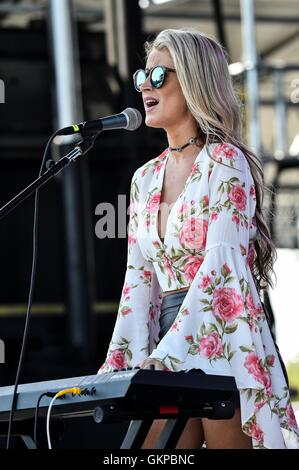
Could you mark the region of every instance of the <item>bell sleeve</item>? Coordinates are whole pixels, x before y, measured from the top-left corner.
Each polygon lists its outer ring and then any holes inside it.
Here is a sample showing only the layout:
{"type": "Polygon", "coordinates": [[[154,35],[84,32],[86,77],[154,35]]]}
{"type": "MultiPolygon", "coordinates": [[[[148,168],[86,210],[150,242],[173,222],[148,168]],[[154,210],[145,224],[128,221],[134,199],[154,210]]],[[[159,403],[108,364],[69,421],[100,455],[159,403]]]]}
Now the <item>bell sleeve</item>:
{"type": "Polygon", "coordinates": [[[135,367],[148,356],[149,350],[149,335],[150,331],[149,318],[152,294],[152,285],[154,273],[153,263],[145,259],[140,249],[136,235],[137,231],[138,219],[139,185],[138,186],[137,170],[132,177],[130,191],[130,212],[128,228],[128,242],[126,271],[115,324],[111,340],[108,349],[105,361],[98,371],[98,373],[110,372],[116,369],[120,369],[130,367],[135,367]]]}
{"type": "Polygon", "coordinates": [[[252,344],[251,336],[246,333],[255,325],[249,323],[254,323],[258,315],[262,314],[259,308],[255,309],[254,302],[258,302],[256,290],[254,301],[250,289],[254,285],[249,266],[249,230],[255,210],[254,184],[248,163],[244,155],[240,153],[233,161],[228,158],[210,164],[208,176],[208,200],[209,212],[203,261],[195,275],[173,324],[149,357],[161,360],[168,369],[174,371],[190,367],[196,367],[216,373],[231,373],[231,366],[236,353],[233,347],[250,348],[252,344]],[[230,341],[231,336],[237,331],[244,331],[243,344],[237,345],[238,341],[230,341]]]}
{"type": "Polygon", "coordinates": [[[254,252],[253,244],[256,234],[256,227],[250,232],[253,222],[256,206],[254,183],[246,157],[241,151],[234,160],[223,157],[227,166],[218,161],[212,166],[208,179],[209,212],[204,257],[171,327],[149,357],[161,360],[170,371],[200,369],[207,374],[234,376],[239,393],[242,428],[243,432],[252,437],[253,448],[285,449],[299,449],[299,432],[288,389],[277,351],[275,347],[251,269],[254,252]]]}

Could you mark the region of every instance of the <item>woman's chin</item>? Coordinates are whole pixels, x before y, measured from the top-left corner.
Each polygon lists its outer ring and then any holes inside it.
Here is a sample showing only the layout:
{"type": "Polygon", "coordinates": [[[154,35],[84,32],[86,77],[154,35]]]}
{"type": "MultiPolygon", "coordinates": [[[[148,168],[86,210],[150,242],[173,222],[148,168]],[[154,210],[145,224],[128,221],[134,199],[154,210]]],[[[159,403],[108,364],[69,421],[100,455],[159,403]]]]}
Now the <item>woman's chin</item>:
{"type": "Polygon", "coordinates": [[[146,114],[145,119],[145,124],[149,127],[154,127],[158,128],[163,127],[161,122],[162,121],[157,118],[158,117],[152,116],[150,114],[146,114]]]}

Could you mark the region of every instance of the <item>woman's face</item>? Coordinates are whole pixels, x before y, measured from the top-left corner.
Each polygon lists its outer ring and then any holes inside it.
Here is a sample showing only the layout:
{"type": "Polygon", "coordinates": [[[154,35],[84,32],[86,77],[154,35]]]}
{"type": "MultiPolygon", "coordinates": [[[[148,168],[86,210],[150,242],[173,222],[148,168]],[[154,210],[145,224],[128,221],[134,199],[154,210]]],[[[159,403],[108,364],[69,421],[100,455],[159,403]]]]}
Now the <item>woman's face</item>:
{"type": "MultiPolygon", "coordinates": [[[[152,86],[150,82],[150,78],[149,75],[141,88],[145,112],[145,124],[150,127],[161,128],[168,130],[175,126],[178,126],[181,121],[186,119],[186,116],[191,114],[187,107],[186,102],[184,97],[177,77],[176,72],[166,72],[165,80],[162,86],[157,89],[152,86]],[[153,106],[148,105],[147,102],[151,99],[157,100],[157,104],[153,106]]],[[[146,64],[146,68],[149,69],[157,65],[163,65],[170,68],[175,68],[171,57],[167,49],[159,50],[153,49],[149,55],[146,64]]]]}

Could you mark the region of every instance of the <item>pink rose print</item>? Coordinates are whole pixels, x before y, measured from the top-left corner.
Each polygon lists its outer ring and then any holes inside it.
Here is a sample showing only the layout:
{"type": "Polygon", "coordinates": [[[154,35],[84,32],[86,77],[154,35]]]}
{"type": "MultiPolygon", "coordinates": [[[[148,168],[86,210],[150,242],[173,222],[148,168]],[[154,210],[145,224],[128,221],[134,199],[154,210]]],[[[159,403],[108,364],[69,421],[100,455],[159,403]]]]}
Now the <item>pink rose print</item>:
{"type": "Polygon", "coordinates": [[[213,154],[215,157],[219,157],[218,160],[219,162],[220,155],[223,154],[224,154],[227,159],[232,159],[237,156],[237,151],[229,144],[218,144],[214,149],[213,154]]]}
{"type": "Polygon", "coordinates": [[[265,386],[268,397],[272,395],[272,383],[270,375],[270,372],[264,369],[264,372],[261,377],[261,383],[265,386]]]}
{"type": "Polygon", "coordinates": [[[135,241],[137,241],[135,237],[131,235],[128,235],[128,245],[131,246],[137,242],[135,241]]]}
{"type": "Polygon", "coordinates": [[[165,257],[164,262],[164,266],[166,269],[170,278],[173,279],[174,277],[173,270],[172,272],[172,267],[171,263],[168,258],[165,257]]]}
{"type": "Polygon", "coordinates": [[[253,319],[249,317],[247,321],[248,323],[248,325],[251,331],[256,330],[256,328],[254,324],[253,319]]]}
{"type": "Polygon", "coordinates": [[[179,322],[180,324],[181,320],[175,320],[171,327],[170,326],[170,331],[179,331],[179,322]]]}
{"type": "Polygon", "coordinates": [[[210,285],[211,285],[212,281],[212,277],[211,279],[208,275],[204,275],[201,279],[200,283],[199,283],[198,287],[204,290],[205,289],[210,285]]]}
{"type": "Polygon", "coordinates": [[[181,315],[185,316],[190,314],[189,309],[186,307],[184,307],[181,311],[181,315]]]}
{"type": "Polygon", "coordinates": [[[256,309],[257,316],[257,320],[259,321],[263,318],[264,314],[264,310],[261,304],[259,304],[256,309]]]}
{"type": "Polygon", "coordinates": [[[125,307],[121,308],[121,314],[125,316],[131,313],[132,311],[133,310],[129,307],[125,307]]]}
{"type": "Polygon", "coordinates": [[[251,185],[250,188],[250,197],[251,195],[254,200],[256,199],[256,197],[255,186],[253,185],[251,185]]]}
{"type": "Polygon", "coordinates": [[[151,280],[152,275],[151,271],[144,270],[142,275],[142,279],[149,280],[151,280]]]}
{"type": "Polygon", "coordinates": [[[256,317],[256,310],[253,299],[252,294],[249,292],[246,296],[246,303],[249,310],[249,312],[252,317],[256,317]]]}
{"type": "Polygon", "coordinates": [[[143,270],[139,277],[145,285],[150,285],[152,277],[152,272],[148,270],[143,270]]]}
{"type": "Polygon", "coordinates": [[[158,192],[154,193],[153,193],[147,203],[146,208],[148,211],[148,212],[152,213],[158,210],[160,201],[160,193],[156,193],[158,192]]]}
{"type": "Polygon", "coordinates": [[[186,278],[188,282],[192,282],[196,274],[204,259],[204,257],[202,256],[191,256],[187,258],[187,262],[184,266],[184,270],[186,278]]]}
{"type": "Polygon", "coordinates": [[[118,369],[124,368],[127,367],[127,363],[126,361],[125,354],[122,350],[118,349],[117,349],[113,351],[112,352],[110,356],[107,361],[113,368],[118,369]]]}
{"type": "Polygon", "coordinates": [[[193,336],[191,335],[187,336],[185,336],[185,340],[190,343],[193,343],[194,341],[193,336]]]}
{"type": "Polygon", "coordinates": [[[236,318],[241,314],[244,309],[244,304],[241,296],[237,293],[235,289],[231,288],[217,288],[214,292],[214,296],[212,306],[213,314],[218,317],[224,321],[232,322],[236,318]]]}
{"type": "Polygon", "coordinates": [[[187,248],[192,249],[197,249],[198,251],[202,251],[206,244],[206,239],[208,227],[208,221],[201,218],[200,219],[195,217],[191,217],[185,221],[183,225],[179,235],[180,243],[187,248]]]}
{"type": "Polygon", "coordinates": [[[221,341],[219,336],[216,332],[212,332],[201,340],[199,345],[198,350],[201,356],[202,356],[209,359],[213,359],[222,355],[223,351],[221,341]]]}
{"type": "Polygon", "coordinates": [[[260,362],[258,357],[254,352],[250,352],[246,357],[244,364],[250,375],[258,376],[262,373],[262,369],[260,365],[260,362]]]}
{"type": "Polygon", "coordinates": [[[232,220],[238,227],[240,224],[240,219],[238,215],[234,214],[232,216],[232,220]]]}
{"type": "Polygon", "coordinates": [[[191,208],[189,203],[183,202],[179,207],[177,213],[179,217],[183,217],[184,218],[190,214],[191,212],[191,208]]]}
{"type": "Polygon", "coordinates": [[[286,407],[286,413],[289,427],[297,427],[296,417],[295,416],[292,405],[289,402],[286,407]]]}
{"type": "Polygon", "coordinates": [[[250,434],[253,439],[256,440],[259,444],[263,444],[264,437],[262,429],[261,429],[257,423],[252,423],[251,427],[250,428],[250,434]]]}
{"type": "Polygon", "coordinates": [[[271,382],[270,373],[262,366],[258,357],[254,352],[250,352],[247,356],[244,363],[245,368],[248,370],[249,374],[253,375],[254,379],[264,385],[269,396],[272,394],[272,386],[271,382]]]}
{"type": "Polygon", "coordinates": [[[262,401],[255,403],[254,413],[255,411],[255,413],[261,409],[266,403],[267,405],[267,400],[262,400],[262,401]]]}
{"type": "Polygon", "coordinates": [[[218,216],[218,212],[216,211],[212,211],[210,214],[210,220],[213,221],[217,220],[218,216]]]}
{"type": "Polygon", "coordinates": [[[273,367],[275,362],[275,357],[272,353],[270,356],[269,354],[266,358],[266,362],[269,367],[273,367]]]}
{"type": "Polygon", "coordinates": [[[197,163],[194,163],[192,166],[190,174],[190,178],[191,177],[196,173],[197,169],[197,163]]]}
{"type": "Polygon", "coordinates": [[[204,195],[206,196],[202,196],[204,197],[202,198],[204,202],[204,205],[207,206],[209,205],[209,196],[208,195],[204,195]]]}
{"type": "Polygon", "coordinates": [[[164,158],[168,152],[168,148],[166,148],[157,158],[158,160],[159,158],[159,160],[164,158]]]}
{"type": "Polygon", "coordinates": [[[229,198],[238,211],[244,211],[246,207],[246,202],[247,198],[246,193],[244,189],[241,185],[234,185],[231,189],[228,195],[229,198]]]}
{"type": "Polygon", "coordinates": [[[228,263],[224,263],[223,266],[223,267],[227,274],[231,273],[232,272],[228,265],[226,264],[228,263]]]}
{"type": "Polygon", "coordinates": [[[125,300],[128,300],[130,298],[129,295],[129,294],[131,290],[131,286],[130,288],[126,282],[125,285],[124,284],[122,295],[123,295],[125,300]]]}
{"type": "Polygon", "coordinates": [[[159,174],[160,170],[162,169],[164,164],[163,162],[159,162],[155,167],[154,172],[158,174],[159,174]]]}

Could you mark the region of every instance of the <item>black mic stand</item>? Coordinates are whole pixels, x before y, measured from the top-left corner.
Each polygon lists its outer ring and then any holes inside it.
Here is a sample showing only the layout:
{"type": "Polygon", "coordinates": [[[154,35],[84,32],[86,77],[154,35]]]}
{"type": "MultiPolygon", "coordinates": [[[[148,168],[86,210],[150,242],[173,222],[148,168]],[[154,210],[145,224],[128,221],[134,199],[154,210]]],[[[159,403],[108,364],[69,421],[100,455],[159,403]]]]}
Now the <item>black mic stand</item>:
{"type": "MultiPolygon", "coordinates": [[[[71,151],[56,162],[50,159],[46,163],[47,171],[41,175],[35,180],[0,209],[0,219],[4,218],[9,213],[23,201],[65,167],[72,162],[76,161],[78,157],[87,153],[93,146],[96,138],[99,132],[95,134],[90,134],[83,137],[83,140],[77,143],[72,151],[71,151]]],[[[7,449],[9,449],[12,432],[11,430],[12,426],[14,413],[17,402],[17,391],[20,372],[23,359],[23,352],[26,345],[27,337],[27,330],[29,322],[32,294],[32,285],[34,285],[34,279],[31,277],[31,284],[29,296],[28,307],[30,304],[30,309],[28,309],[26,317],[25,332],[23,338],[23,343],[17,373],[13,395],[9,421],[9,427],[7,437],[7,449]]],[[[54,136],[59,135],[55,133],[48,142],[44,156],[44,159],[47,154],[48,146],[54,136]]],[[[35,268],[32,264],[32,273],[35,272],[35,268]]],[[[42,167],[40,173],[43,169],[42,167]]]]}
{"type": "Polygon", "coordinates": [[[11,211],[24,200],[32,194],[33,192],[44,184],[69,164],[76,161],[78,157],[86,154],[93,146],[96,138],[98,134],[86,137],[81,141],[77,143],[73,150],[64,156],[55,163],[53,160],[50,160],[51,164],[48,170],[40,176],[29,185],[6,204],[0,208],[0,219],[4,218],[11,211]]]}

